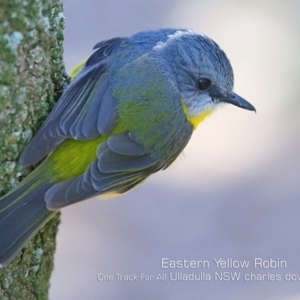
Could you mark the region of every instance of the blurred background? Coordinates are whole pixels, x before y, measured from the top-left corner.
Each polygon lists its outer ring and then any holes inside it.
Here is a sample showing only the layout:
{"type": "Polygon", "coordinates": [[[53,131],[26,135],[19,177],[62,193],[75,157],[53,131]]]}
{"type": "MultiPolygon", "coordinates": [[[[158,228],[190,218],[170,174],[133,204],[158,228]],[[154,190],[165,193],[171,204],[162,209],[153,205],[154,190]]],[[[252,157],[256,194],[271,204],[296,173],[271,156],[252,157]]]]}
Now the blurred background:
{"type": "Polygon", "coordinates": [[[93,45],[102,40],[117,36],[126,36],[142,30],[163,27],[176,27],[191,28],[214,39],[230,58],[235,74],[235,91],[253,104],[257,110],[257,114],[228,105],[216,112],[198,127],[184,153],[168,170],[158,173],[134,190],[120,197],[107,201],[89,200],[62,210],[62,221],[58,235],[55,268],[51,279],[50,300],[81,299],[246,299],[278,299],[291,300],[300,299],[300,280],[286,282],[284,275],[290,273],[300,275],[300,141],[299,136],[300,50],[300,1],[289,1],[272,0],[267,1],[209,0],[151,0],[64,0],[66,21],[65,40],[65,63],[68,70],[77,62],[91,54],[93,45]],[[214,280],[214,258],[250,260],[249,269],[225,269],[222,271],[262,274],[281,274],[282,280],[222,281],[214,280]],[[129,282],[96,280],[99,272],[107,275],[124,274],[143,274],[155,275],[171,272],[197,273],[204,272],[213,276],[210,281],[146,281],[129,282]],[[160,268],[163,256],[173,260],[210,260],[210,269],[186,269],[168,270],[160,268]],[[262,269],[253,269],[253,258],[286,260],[288,268],[262,269]]]}

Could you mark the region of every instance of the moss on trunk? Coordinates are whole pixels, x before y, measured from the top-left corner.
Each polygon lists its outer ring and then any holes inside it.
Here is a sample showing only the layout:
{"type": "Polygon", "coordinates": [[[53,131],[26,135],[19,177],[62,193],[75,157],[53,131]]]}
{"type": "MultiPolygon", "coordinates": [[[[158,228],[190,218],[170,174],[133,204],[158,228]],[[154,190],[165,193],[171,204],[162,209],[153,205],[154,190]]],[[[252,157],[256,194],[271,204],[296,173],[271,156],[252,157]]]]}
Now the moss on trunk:
{"type": "MultiPolygon", "coordinates": [[[[55,103],[63,86],[65,77],[62,56],[62,50],[64,19],[62,12],[63,8],[61,0],[1,0],[0,9],[0,195],[4,194],[19,183],[33,168],[23,168],[18,162],[18,158],[25,146],[42,123],[55,103]]],[[[9,266],[0,270],[0,300],[23,299],[47,299],[50,277],[53,267],[53,259],[55,248],[55,238],[60,217],[54,217],[37,235],[9,266]]]]}

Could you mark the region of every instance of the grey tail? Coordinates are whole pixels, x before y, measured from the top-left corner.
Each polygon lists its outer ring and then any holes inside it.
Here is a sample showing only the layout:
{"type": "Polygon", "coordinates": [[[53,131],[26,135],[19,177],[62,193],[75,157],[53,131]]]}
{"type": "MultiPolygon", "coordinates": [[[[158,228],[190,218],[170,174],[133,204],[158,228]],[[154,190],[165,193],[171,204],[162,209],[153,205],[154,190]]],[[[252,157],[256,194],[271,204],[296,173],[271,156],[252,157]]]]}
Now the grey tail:
{"type": "Polygon", "coordinates": [[[38,172],[33,171],[19,186],[0,199],[0,267],[8,265],[29,240],[55,213],[46,209],[46,204],[44,198],[46,191],[53,185],[44,179],[40,178],[38,172]]]}

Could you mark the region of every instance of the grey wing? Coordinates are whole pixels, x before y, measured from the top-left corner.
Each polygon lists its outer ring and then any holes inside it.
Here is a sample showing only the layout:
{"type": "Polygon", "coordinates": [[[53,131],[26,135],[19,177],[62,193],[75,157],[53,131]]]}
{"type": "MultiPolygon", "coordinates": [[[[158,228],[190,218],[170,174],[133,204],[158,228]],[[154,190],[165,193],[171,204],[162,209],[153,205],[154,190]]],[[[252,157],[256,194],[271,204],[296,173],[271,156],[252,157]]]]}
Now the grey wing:
{"type": "Polygon", "coordinates": [[[51,210],[56,210],[73,203],[78,202],[96,195],[106,194],[112,192],[118,194],[128,191],[142,181],[151,174],[164,167],[165,163],[152,155],[140,144],[131,138],[130,132],[124,132],[110,137],[104,142],[99,145],[97,151],[97,158],[93,160],[85,172],[79,176],[56,184],[47,191],[45,198],[47,204],[47,208],[51,210]]]}
{"type": "Polygon", "coordinates": [[[50,153],[63,141],[67,138],[71,138],[81,140],[88,139],[92,139],[100,135],[104,135],[113,129],[117,118],[115,109],[116,103],[110,91],[110,72],[108,58],[116,47],[117,48],[124,39],[120,38],[115,38],[110,40],[98,43],[94,48],[99,48],[89,58],[83,68],[78,75],[67,88],[42,126],[21,155],[20,162],[25,166],[34,164],[50,153]]]}

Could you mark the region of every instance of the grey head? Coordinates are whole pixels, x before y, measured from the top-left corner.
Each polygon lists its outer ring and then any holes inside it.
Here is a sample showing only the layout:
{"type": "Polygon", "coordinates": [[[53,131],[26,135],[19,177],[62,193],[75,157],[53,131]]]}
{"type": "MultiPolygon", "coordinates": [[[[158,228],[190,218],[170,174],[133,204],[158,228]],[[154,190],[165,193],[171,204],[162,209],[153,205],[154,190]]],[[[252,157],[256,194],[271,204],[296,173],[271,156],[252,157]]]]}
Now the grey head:
{"type": "Polygon", "coordinates": [[[172,79],[180,93],[187,110],[187,114],[192,117],[198,116],[207,111],[212,109],[221,103],[227,102],[242,108],[255,111],[255,108],[248,102],[233,92],[234,77],[231,65],[226,55],[214,41],[207,37],[191,30],[181,29],[175,29],[166,31],[165,38],[156,42],[152,49],[154,54],[168,69],[168,74],[173,77],[172,79]]]}

